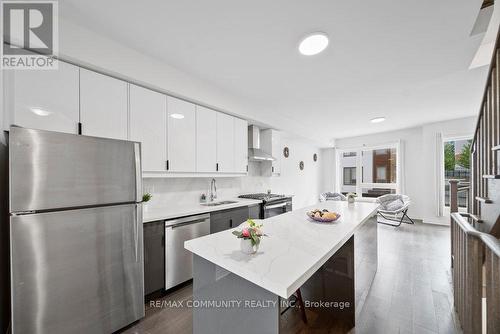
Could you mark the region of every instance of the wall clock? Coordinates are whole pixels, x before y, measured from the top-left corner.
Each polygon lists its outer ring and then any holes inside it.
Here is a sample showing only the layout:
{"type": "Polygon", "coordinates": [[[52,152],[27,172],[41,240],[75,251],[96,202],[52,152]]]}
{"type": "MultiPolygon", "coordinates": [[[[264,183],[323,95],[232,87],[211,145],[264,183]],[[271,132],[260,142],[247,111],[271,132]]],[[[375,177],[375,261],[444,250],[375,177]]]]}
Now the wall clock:
{"type": "Polygon", "coordinates": [[[318,158],[316,152],[313,156],[313,161],[315,161],[316,162],[318,158]]]}
{"type": "Polygon", "coordinates": [[[304,168],[304,162],[302,161],[300,161],[299,166],[300,170],[303,170],[304,168]]]}

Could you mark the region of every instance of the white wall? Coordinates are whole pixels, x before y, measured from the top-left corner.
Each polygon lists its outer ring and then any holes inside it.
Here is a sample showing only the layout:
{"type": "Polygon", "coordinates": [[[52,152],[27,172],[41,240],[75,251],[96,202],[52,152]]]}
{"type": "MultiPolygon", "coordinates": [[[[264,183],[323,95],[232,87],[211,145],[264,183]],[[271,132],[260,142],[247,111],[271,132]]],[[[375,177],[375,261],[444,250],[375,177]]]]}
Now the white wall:
{"type": "MultiPolygon", "coordinates": [[[[294,209],[299,208],[317,203],[319,194],[322,190],[321,177],[321,162],[323,158],[322,151],[314,145],[293,137],[284,137],[281,144],[290,148],[290,158],[281,157],[281,175],[270,177],[260,176],[260,164],[255,162],[249,163],[249,176],[230,178],[216,178],[218,194],[218,199],[225,199],[232,198],[244,193],[265,192],[269,189],[274,193],[294,195],[293,200],[294,209]],[[305,167],[303,171],[299,170],[299,161],[304,161],[305,167]],[[318,161],[314,163],[313,158],[314,153],[318,154],[318,161]]],[[[201,194],[207,192],[211,178],[166,178],[162,179],[144,179],[144,190],[153,193],[153,199],[150,203],[151,208],[172,205],[186,205],[198,203],[201,194]]]]}
{"type": "Polygon", "coordinates": [[[437,132],[441,132],[445,137],[472,136],[476,123],[476,117],[470,117],[435,123],[412,128],[357,137],[336,139],[336,148],[344,149],[393,143],[400,140],[404,151],[403,155],[405,171],[403,180],[404,186],[403,192],[410,196],[412,200],[412,205],[410,211],[412,217],[418,218],[430,223],[447,223],[447,217],[437,217],[435,184],[437,179],[435,164],[436,145],[435,138],[437,132]]]}
{"type": "Polygon", "coordinates": [[[335,152],[333,148],[321,148],[321,155],[322,159],[320,160],[321,178],[320,187],[321,193],[326,192],[331,192],[335,191],[336,160],[335,152]]]}

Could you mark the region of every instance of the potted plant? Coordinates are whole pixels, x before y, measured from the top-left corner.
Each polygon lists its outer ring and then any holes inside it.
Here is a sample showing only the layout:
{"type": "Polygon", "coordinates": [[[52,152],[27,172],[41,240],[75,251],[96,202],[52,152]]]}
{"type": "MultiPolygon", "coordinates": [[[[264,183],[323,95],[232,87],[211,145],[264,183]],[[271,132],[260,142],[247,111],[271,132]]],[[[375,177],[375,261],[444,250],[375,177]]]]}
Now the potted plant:
{"type": "Polygon", "coordinates": [[[148,206],[147,202],[151,201],[152,195],[151,193],[144,193],[142,198],[143,206],[144,211],[148,211],[148,206]]]}
{"type": "Polygon", "coordinates": [[[347,194],[347,197],[348,203],[354,203],[355,199],[358,196],[354,193],[351,192],[347,194]]]}
{"type": "Polygon", "coordinates": [[[237,231],[233,231],[232,234],[236,236],[240,239],[240,248],[243,253],[249,254],[253,254],[257,252],[259,247],[260,242],[262,237],[266,235],[262,231],[262,224],[258,225],[251,219],[247,219],[248,225],[241,230],[237,231]]]}

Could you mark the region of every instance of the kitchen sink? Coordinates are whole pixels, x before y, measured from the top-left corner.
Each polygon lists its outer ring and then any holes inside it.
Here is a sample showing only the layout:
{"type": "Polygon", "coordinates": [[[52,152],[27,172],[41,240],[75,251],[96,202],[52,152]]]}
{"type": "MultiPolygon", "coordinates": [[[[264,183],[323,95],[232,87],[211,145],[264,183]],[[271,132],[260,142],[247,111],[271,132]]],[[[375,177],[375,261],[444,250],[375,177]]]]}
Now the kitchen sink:
{"type": "Polygon", "coordinates": [[[200,205],[209,206],[215,206],[231,204],[237,203],[237,201],[220,201],[218,202],[213,202],[203,203],[200,205]]]}

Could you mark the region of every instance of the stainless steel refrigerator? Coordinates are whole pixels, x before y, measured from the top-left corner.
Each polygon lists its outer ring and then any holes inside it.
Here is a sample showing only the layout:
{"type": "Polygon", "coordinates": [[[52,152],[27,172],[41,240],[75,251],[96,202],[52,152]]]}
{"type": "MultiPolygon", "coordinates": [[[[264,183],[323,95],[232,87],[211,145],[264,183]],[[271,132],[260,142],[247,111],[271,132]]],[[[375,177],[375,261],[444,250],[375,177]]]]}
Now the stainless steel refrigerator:
{"type": "Polygon", "coordinates": [[[9,183],[11,258],[12,333],[111,333],[143,317],[144,312],[142,209],[141,204],[142,196],[140,144],[133,142],[99,138],[12,127],[9,134],[9,183]]]}

